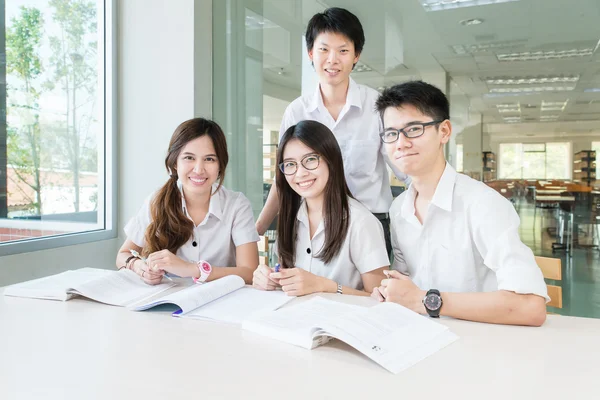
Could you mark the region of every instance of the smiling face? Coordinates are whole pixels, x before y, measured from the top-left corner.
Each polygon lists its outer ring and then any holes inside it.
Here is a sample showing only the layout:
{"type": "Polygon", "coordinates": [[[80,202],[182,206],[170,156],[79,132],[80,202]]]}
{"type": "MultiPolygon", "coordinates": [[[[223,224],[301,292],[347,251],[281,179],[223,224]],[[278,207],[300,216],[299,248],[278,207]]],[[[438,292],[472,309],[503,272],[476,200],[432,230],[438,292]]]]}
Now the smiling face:
{"type": "Polygon", "coordinates": [[[177,167],[176,167],[178,178],[182,184],[185,195],[210,195],[213,183],[215,183],[219,174],[219,164],[214,145],[211,138],[207,135],[203,135],[185,144],[177,158],[177,167]]]}
{"type": "Polygon", "coordinates": [[[292,189],[300,196],[306,199],[315,200],[322,199],[329,177],[329,170],[326,162],[313,150],[297,139],[292,139],[286,144],[283,155],[283,164],[288,166],[292,163],[296,163],[297,169],[294,174],[285,175],[285,179],[292,189]],[[318,166],[314,169],[306,169],[315,167],[318,161],[318,166]]]}
{"type": "Polygon", "coordinates": [[[314,42],[313,48],[309,50],[309,57],[313,63],[321,84],[326,84],[335,86],[344,83],[348,80],[354,64],[358,62],[359,56],[355,51],[353,42],[347,37],[339,33],[327,32],[323,32],[317,36],[314,42]]]}
{"type": "MultiPolygon", "coordinates": [[[[436,165],[444,161],[443,146],[450,139],[451,129],[450,122],[446,120],[438,125],[426,126],[421,136],[410,139],[401,134],[396,142],[385,144],[387,155],[394,165],[403,172],[412,177],[424,176],[436,165]]],[[[397,129],[410,129],[411,124],[431,122],[433,118],[423,114],[410,104],[406,104],[400,107],[388,107],[383,114],[384,129],[392,128],[397,129]]]]}

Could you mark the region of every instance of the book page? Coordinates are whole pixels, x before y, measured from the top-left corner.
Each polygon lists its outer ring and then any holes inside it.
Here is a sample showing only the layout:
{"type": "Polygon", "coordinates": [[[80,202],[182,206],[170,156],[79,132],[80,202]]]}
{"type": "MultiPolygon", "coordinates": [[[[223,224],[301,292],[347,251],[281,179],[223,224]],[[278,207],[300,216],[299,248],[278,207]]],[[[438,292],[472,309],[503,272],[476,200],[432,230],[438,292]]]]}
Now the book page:
{"type": "Polygon", "coordinates": [[[330,321],[324,325],[326,333],[347,343],[378,363],[391,372],[397,373],[409,367],[459,338],[450,332],[446,326],[432,320],[428,317],[420,315],[406,308],[394,303],[382,303],[376,306],[353,313],[348,313],[330,321]]]}
{"type": "Polygon", "coordinates": [[[153,301],[135,305],[132,309],[135,311],[142,311],[163,304],[174,304],[182,310],[176,315],[187,313],[224,296],[241,288],[245,285],[244,279],[236,275],[230,275],[210,282],[199,284],[195,284],[182,290],[154,300],[153,301]]]}
{"type": "Polygon", "coordinates": [[[11,296],[65,301],[72,297],[72,294],[67,293],[72,287],[115,272],[116,271],[86,268],[84,269],[67,271],[54,275],[20,283],[7,287],[4,291],[4,295],[11,296]]]}
{"type": "Polygon", "coordinates": [[[316,347],[326,342],[328,338],[315,338],[315,334],[320,331],[321,326],[326,324],[330,320],[337,317],[341,314],[351,313],[364,309],[362,307],[331,301],[320,297],[316,297],[292,307],[287,307],[277,311],[257,314],[244,321],[242,327],[247,330],[309,349],[316,347]]]}
{"type": "Polygon", "coordinates": [[[118,306],[125,306],[141,300],[155,295],[171,287],[176,285],[168,281],[157,285],[148,285],[133,271],[126,269],[122,269],[110,273],[93,280],[73,286],[71,292],[106,304],[118,306]]]}
{"type": "Polygon", "coordinates": [[[268,291],[260,290],[247,286],[209,303],[184,315],[183,317],[199,319],[207,319],[236,324],[240,324],[247,318],[256,312],[273,311],[279,308],[296,297],[289,296],[284,292],[279,290],[273,291],[268,291]]]}

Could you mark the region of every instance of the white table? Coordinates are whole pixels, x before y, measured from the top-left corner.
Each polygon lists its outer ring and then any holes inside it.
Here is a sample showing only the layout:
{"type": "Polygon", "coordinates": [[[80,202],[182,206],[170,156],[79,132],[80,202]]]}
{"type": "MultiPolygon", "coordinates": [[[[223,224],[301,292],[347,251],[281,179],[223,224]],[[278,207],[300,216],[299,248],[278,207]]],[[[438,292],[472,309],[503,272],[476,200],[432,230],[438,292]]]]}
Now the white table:
{"type": "MultiPolygon", "coordinates": [[[[311,351],[267,339],[230,325],[173,318],[164,313],[154,312],[137,313],[80,299],[60,302],[6,297],[0,294],[0,399],[140,399],[144,400],[189,398],[208,399],[398,399],[561,399],[598,398],[600,394],[600,320],[550,315],[542,328],[500,326],[445,319],[440,320],[460,336],[459,340],[398,375],[393,375],[345,344],[334,342],[311,351]]],[[[373,299],[350,296],[323,295],[328,298],[361,304],[374,304],[373,299]]]]}

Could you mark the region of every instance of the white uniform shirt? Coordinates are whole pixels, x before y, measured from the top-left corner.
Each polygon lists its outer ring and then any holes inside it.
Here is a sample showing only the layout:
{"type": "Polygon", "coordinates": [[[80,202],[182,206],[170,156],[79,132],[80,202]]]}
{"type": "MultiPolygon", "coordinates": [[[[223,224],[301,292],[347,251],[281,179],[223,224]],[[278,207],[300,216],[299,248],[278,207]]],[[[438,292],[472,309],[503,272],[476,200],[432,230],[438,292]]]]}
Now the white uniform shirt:
{"type": "Polygon", "coordinates": [[[431,200],[423,226],[416,218],[414,205],[416,193],[413,186],[394,200],[390,211],[392,244],[394,249],[394,260],[392,268],[408,274],[421,290],[437,289],[443,292],[485,292],[505,290],[521,294],[535,294],[549,299],[542,273],[535,261],[532,251],[520,240],[518,232],[520,220],[511,203],[490,187],[463,174],[458,174],[448,163],[431,200]]]}
{"type": "Polygon", "coordinates": [[[349,198],[350,212],[350,223],[346,238],[338,254],[330,263],[326,264],[316,257],[323,246],[325,241],[324,221],[321,221],[311,241],[309,222],[306,204],[303,200],[297,215],[297,233],[295,253],[295,266],[310,272],[316,275],[325,277],[347,287],[362,290],[363,286],[361,274],[389,265],[389,257],[386,249],[383,229],[380,222],[359,201],[349,198]]]}
{"type": "MultiPolygon", "coordinates": [[[[218,192],[214,193],[210,201],[208,213],[202,222],[194,228],[192,237],[181,247],[177,251],[176,255],[189,262],[193,262],[204,259],[214,266],[236,267],[236,247],[251,242],[257,242],[259,238],[256,228],[250,201],[240,192],[234,192],[222,186],[218,192]],[[194,240],[198,246],[193,246],[194,240]]],[[[124,228],[127,238],[143,248],[145,244],[144,234],[151,221],[150,208],[151,202],[157,193],[153,193],[146,200],[136,216],[131,219],[124,228]]],[[[182,191],[182,207],[186,215],[191,219],[188,214],[184,197],[182,191]]],[[[213,187],[213,193],[217,187],[216,183],[213,187]]],[[[178,184],[180,191],[182,186],[178,184]]]]}
{"type": "MultiPolygon", "coordinates": [[[[354,197],[361,202],[373,213],[387,213],[393,200],[386,163],[386,153],[379,136],[382,129],[381,120],[375,109],[375,102],[380,93],[366,86],[357,84],[350,78],[346,102],[336,122],[324,105],[319,85],[313,94],[301,96],[295,100],[287,107],[283,117],[280,132],[280,139],[288,128],[304,120],[314,120],[326,125],[334,134],[340,146],[343,158],[346,180],[349,188],[354,197]]],[[[405,179],[406,175],[391,167],[399,179],[405,179]]]]}

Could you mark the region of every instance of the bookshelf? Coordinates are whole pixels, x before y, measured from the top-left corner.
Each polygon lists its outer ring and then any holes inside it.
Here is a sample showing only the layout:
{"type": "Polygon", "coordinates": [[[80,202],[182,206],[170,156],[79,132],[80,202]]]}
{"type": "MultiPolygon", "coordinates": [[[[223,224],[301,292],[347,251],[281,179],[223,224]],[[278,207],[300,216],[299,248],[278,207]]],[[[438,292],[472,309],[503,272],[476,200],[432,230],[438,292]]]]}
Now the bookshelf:
{"type": "Polygon", "coordinates": [[[573,160],[573,181],[583,185],[592,186],[595,184],[596,178],[596,152],[592,150],[583,150],[575,153],[573,160]]]}
{"type": "Polygon", "coordinates": [[[496,158],[495,153],[486,150],[483,154],[483,181],[485,182],[495,180],[497,171],[496,162],[496,158]]]}

